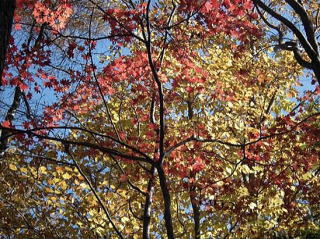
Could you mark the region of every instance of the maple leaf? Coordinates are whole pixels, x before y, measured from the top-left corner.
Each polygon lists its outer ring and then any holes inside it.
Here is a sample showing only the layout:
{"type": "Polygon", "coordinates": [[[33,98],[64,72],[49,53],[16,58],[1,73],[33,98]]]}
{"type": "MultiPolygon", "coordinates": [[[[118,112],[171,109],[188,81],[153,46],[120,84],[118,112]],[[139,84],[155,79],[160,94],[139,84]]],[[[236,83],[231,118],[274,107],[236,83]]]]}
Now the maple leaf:
{"type": "Polygon", "coordinates": [[[2,126],[6,128],[10,128],[11,126],[11,122],[7,120],[5,122],[4,120],[1,124],[2,126]]]}
{"type": "Polygon", "coordinates": [[[27,89],[30,87],[27,87],[29,86],[24,83],[20,83],[19,86],[19,88],[23,91],[29,90],[27,89]]]}

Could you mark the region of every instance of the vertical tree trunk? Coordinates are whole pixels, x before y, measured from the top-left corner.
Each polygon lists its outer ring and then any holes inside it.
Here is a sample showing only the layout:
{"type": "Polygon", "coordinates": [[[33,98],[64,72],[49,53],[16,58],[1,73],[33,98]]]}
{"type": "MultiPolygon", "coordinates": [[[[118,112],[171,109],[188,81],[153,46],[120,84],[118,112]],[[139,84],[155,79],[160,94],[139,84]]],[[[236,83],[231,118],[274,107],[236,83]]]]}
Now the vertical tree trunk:
{"type": "MultiPolygon", "coordinates": [[[[7,121],[11,122],[14,118],[14,116],[16,112],[20,105],[20,100],[22,92],[21,91],[19,87],[17,86],[15,89],[14,97],[10,107],[7,112],[5,117],[4,120],[7,121]]],[[[0,131],[0,158],[5,150],[6,150],[8,142],[8,137],[9,131],[4,129],[0,131]]]]}
{"type": "Polygon", "coordinates": [[[5,63],[7,47],[8,47],[9,39],[11,34],[11,30],[13,22],[13,19],[16,2],[15,0],[1,0],[0,3],[0,36],[1,40],[0,47],[0,86],[2,85],[2,80],[1,80],[5,63]]]}
{"type": "MultiPolygon", "coordinates": [[[[2,76],[5,64],[7,48],[9,43],[9,39],[11,34],[11,30],[13,22],[13,19],[16,2],[15,0],[0,0],[0,57],[0,88],[2,85],[2,76]]],[[[13,102],[4,120],[12,121],[15,112],[19,105],[21,92],[19,88],[16,86],[13,102]]],[[[7,140],[6,135],[7,137],[8,132],[3,129],[0,133],[0,140],[1,138],[0,147],[0,157],[7,146],[7,140]]]]}
{"type": "Polygon", "coordinates": [[[195,188],[192,186],[190,190],[190,198],[192,206],[193,211],[194,229],[194,238],[197,239],[201,239],[200,230],[200,209],[199,202],[197,200],[195,196],[195,188]]]}
{"type": "Polygon", "coordinates": [[[153,197],[154,189],[154,177],[155,169],[153,166],[151,170],[152,171],[151,176],[148,183],[147,193],[145,201],[144,209],[143,224],[143,239],[149,239],[150,237],[150,231],[151,213],[151,209],[153,197]]]}
{"type": "Polygon", "coordinates": [[[320,62],[319,64],[320,60],[319,60],[315,62],[313,62],[313,71],[317,80],[319,85],[320,85],[320,62]]]}
{"type": "Polygon", "coordinates": [[[165,174],[163,170],[162,165],[161,165],[157,167],[158,174],[160,182],[160,185],[163,197],[164,203],[164,216],[168,239],[174,239],[173,225],[172,221],[171,208],[171,199],[169,191],[165,174]]]}

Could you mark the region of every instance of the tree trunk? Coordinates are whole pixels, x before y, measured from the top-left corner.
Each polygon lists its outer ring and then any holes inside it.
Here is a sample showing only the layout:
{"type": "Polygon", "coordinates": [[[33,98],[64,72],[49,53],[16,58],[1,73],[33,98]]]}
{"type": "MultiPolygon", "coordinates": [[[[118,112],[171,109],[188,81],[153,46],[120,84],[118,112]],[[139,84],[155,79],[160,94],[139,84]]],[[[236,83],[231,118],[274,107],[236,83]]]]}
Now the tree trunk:
{"type": "MultiPolygon", "coordinates": [[[[15,0],[1,0],[0,3],[0,36],[1,40],[0,47],[0,73],[1,79],[2,77],[3,71],[5,63],[6,55],[7,48],[9,43],[9,39],[11,34],[11,30],[13,22],[13,19],[16,2],[15,0]]],[[[2,79],[0,81],[0,87],[2,84],[2,79]]]]}

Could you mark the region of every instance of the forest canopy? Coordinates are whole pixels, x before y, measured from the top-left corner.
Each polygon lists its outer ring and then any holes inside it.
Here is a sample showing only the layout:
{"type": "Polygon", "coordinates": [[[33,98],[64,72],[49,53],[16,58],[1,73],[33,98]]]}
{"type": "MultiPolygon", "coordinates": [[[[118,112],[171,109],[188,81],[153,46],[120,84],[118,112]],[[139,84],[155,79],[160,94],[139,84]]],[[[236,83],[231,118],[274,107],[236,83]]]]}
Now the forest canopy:
{"type": "Polygon", "coordinates": [[[0,238],[170,238],[218,238],[319,238],[320,230],[320,111],[319,0],[108,0],[1,0],[0,5],[0,75],[0,238]]]}

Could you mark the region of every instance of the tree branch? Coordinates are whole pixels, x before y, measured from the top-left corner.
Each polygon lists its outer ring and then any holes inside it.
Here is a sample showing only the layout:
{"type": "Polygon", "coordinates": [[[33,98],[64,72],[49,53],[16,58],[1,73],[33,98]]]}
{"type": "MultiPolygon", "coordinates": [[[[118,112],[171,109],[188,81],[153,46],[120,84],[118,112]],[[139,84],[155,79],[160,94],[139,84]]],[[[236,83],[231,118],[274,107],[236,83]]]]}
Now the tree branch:
{"type": "Polygon", "coordinates": [[[67,152],[69,154],[73,161],[77,169],[81,175],[83,177],[90,188],[91,192],[92,192],[102,208],[109,222],[112,226],[113,228],[116,232],[119,238],[124,239],[124,238],[119,230],[116,226],[112,219],[108,210],[104,204],[102,200],[92,185],[90,181],[82,170],[78,163],[68,149],[67,152]]]}

